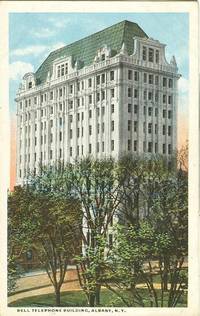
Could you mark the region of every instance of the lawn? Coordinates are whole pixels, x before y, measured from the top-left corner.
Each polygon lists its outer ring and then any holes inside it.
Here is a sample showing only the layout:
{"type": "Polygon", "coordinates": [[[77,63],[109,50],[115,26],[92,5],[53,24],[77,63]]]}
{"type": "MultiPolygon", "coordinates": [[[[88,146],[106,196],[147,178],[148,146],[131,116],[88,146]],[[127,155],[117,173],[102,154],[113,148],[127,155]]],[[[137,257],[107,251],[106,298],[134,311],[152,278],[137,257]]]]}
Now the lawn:
{"type": "MultiPolygon", "coordinates": [[[[42,295],[31,297],[26,298],[10,303],[8,307],[44,307],[48,306],[50,307],[55,306],[55,299],[54,294],[45,294],[47,295],[42,295]]],[[[87,302],[86,297],[83,291],[74,291],[72,292],[69,291],[61,293],[61,307],[87,307],[87,302]]],[[[104,289],[101,292],[101,305],[99,306],[106,307],[125,307],[125,304],[114,294],[108,290],[104,289]]],[[[150,300],[148,295],[148,291],[145,289],[140,289],[140,294],[142,294],[143,299],[145,303],[145,307],[150,307],[150,300]]],[[[186,293],[180,301],[177,307],[187,307],[187,298],[186,293]]],[[[164,306],[167,307],[166,297],[164,306]]],[[[157,290],[157,294],[160,295],[160,290],[157,290]]],[[[133,305],[133,307],[138,307],[138,305],[133,305]]]]}

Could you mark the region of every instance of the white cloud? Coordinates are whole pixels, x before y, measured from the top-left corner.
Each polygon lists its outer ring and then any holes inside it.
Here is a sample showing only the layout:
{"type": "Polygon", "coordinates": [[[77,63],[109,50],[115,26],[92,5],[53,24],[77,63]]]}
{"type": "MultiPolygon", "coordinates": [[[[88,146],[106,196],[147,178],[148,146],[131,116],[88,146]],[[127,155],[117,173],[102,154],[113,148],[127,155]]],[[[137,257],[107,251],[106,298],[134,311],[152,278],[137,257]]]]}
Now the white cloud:
{"type": "Polygon", "coordinates": [[[11,80],[18,80],[22,78],[23,77],[25,73],[29,72],[33,72],[34,70],[32,64],[19,61],[17,61],[10,64],[9,71],[9,75],[11,80]]]}
{"type": "Polygon", "coordinates": [[[178,81],[178,85],[179,93],[182,94],[188,93],[189,87],[189,80],[183,77],[181,77],[178,81]]]}
{"type": "Polygon", "coordinates": [[[11,55],[14,56],[19,56],[21,57],[31,55],[35,57],[39,56],[39,55],[43,54],[43,56],[47,56],[50,52],[62,47],[66,45],[62,42],[58,42],[51,45],[38,45],[28,46],[24,48],[19,48],[12,51],[11,50],[11,55]]]}
{"type": "Polygon", "coordinates": [[[54,25],[52,26],[55,28],[61,28],[65,27],[65,26],[70,24],[70,23],[74,22],[72,18],[66,18],[68,17],[62,18],[57,17],[59,18],[57,18],[51,17],[48,19],[48,23],[49,22],[54,25]]]}
{"type": "Polygon", "coordinates": [[[47,48],[45,45],[35,45],[31,46],[28,46],[24,48],[19,48],[12,51],[11,50],[11,55],[14,56],[23,56],[32,55],[37,56],[41,54],[42,53],[44,53],[47,48]]]}
{"type": "Polygon", "coordinates": [[[52,36],[55,35],[55,31],[48,28],[44,28],[39,31],[33,31],[31,34],[38,38],[47,38],[52,36]]]}

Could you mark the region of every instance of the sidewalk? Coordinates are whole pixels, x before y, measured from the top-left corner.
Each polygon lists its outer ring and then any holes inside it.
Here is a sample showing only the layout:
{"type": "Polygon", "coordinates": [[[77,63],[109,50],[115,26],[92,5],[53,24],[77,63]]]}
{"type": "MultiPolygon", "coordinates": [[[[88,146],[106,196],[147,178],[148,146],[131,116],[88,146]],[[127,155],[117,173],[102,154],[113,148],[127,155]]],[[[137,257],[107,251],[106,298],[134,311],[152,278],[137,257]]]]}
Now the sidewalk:
{"type": "MultiPolygon", "coordinates": [[[[8,303],[27,297],[40,295],[52,293],[54,292],[54,289],[46,273],[41,274],[41,272],[38,274],[30,275],[22,277],[21,277],[17,283],[17,288],[16,293],[8,297],[8,303]]],[[[62,286],[61,291],[71,291],[80,290],[80,288],[76,270],[75,269],[71,269],[69,270],[68,270],[65,277],[65,281],[62,286]]]]}

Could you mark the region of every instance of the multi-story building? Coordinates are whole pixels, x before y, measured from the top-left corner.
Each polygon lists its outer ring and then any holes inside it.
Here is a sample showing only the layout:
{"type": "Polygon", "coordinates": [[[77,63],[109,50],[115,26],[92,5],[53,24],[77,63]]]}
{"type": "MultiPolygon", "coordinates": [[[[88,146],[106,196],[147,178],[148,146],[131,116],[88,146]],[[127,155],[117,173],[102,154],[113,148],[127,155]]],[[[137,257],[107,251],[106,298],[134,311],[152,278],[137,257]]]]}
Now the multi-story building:
{"type": "Polygon", "coordinates": [[[23,80],[16,97],[17,107],[17,183],[22,184],[28,172],[33,170],[36,174],[40,162],[46,164],[57,160],[72,161],[76,158],[92,155],[95,159],[106,155],[116,157],[128,152],[141,153],[157,153],[167,155],[171,155],[176,146],[177,85],[177,81],[180,77],[174,56],[168,64],[165,57],[165,45],[156,40],[149,38],[145,32],[134,22],[124,21],[119,23],[50,53],[50,54],[35,73],[28,73],[24,75],[23,80]]]}

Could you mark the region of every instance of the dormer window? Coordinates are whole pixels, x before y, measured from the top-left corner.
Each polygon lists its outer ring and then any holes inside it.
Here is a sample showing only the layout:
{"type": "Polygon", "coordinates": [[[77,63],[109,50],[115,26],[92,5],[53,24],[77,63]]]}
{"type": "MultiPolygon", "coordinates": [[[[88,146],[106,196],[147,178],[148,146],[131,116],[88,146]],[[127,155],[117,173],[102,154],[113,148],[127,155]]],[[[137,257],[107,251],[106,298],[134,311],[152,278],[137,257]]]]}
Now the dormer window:
{"type": "Polygon", "coordinates": [[[149,48],[149,62],[153,62],[154,60],[154,50],[151,48],[149,48]]]}
{"type": "Polygon", "coordinates": [[[101,57],[102,61],[106,60],[105,59],[105,54],[102,54],[101,57]]]}
{"type": "Polygon", "coordinates": [[[143,55],[143,60],[146,61],[147,57],[147,49],[144,45],[143,48],[143,53],[142,57],[143,55]]]}
{"type": "Polygon", "coordinates": [[[68,74],[68,63],[64,63],[60,65],[57,67],[57,76],[58,78],[63,76],[67,74],[68,74]]]}
{"type": "Polygon", "coordinates": [[[32,88],[32,82],[29,82],[28,87],[29,89],[32,88]]]}
{"type": "Polygon", "coordinates": [[[155,54],[156,63],[159,63],[159,50],[156,50],[156,56],[155,54]]]}

